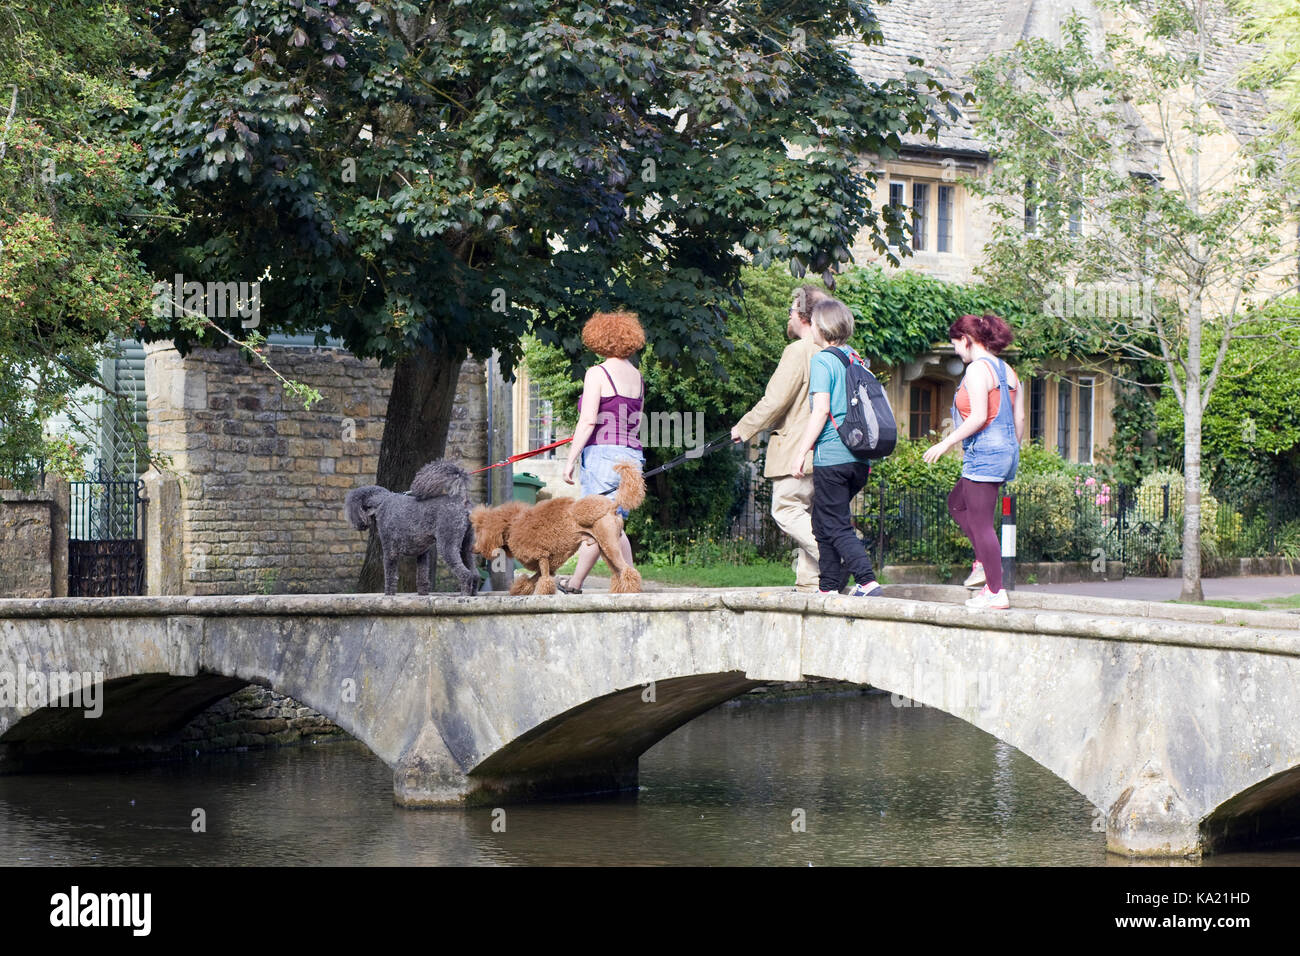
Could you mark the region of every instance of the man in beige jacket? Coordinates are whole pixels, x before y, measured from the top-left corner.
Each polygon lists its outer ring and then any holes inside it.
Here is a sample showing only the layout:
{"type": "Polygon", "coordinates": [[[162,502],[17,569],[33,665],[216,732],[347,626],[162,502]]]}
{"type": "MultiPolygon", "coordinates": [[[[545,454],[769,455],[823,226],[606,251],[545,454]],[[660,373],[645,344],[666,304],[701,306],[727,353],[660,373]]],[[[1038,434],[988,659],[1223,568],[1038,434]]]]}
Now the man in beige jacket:
{"type": "Polygon", "coordinates": [[[811,453],[806,457],[802,478],[794,477],[796,447],[810,417],[808,387],[811,358],[821,349],[812,338],[811,312],[818,301],[831,297],[814,285],[805,285],[796,290],[786,331],[793,342],[786,347],[761,399],[731,431],[732,439],[747,442],[760,431],[773,429],[767,448],[764,476],[772,480],[772,515],[778,526],[794,540],[798,550],[796,588],[801,591],[817,592],[819,577],[818,547],[812,532],[811,511],[813,489],[811,453]]]}

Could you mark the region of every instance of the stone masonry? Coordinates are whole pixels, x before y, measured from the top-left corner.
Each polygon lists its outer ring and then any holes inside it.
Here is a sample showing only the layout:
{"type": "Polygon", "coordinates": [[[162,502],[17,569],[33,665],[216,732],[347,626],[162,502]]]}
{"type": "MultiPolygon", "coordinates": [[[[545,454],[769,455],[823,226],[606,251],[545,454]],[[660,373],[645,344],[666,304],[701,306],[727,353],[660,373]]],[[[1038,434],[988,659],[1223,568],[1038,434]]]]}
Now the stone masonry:
{"type": "Polygon", "coordinates": [[[6,490],[0,492],[0,597],[36,598],[52,596],[51,536],[51,502],[42,495],[6,490]]]}
{"type": "Polygon", "coordinates": [[[183,751],[218,751],[242,748],[258,748],[298,744],[307,739],[345,739],[349,736],[326,717],[294,700],[257,685],[249,686],[216,703],[186,725],[180,734],[183,751]]]}
{"type": "MultiPolygon", "coordinates": [[[[180,592],[199,595],[254,593],[336,593],[353,589],[368,537],[347,525],[341,504],[348,489],[374,482],[393,371],[333,348],[271,347],[268,358],[280,375],[318,388],[323,399],[308,410],[285,392],[273,374],[231,349],[199,349],[183,357],[167,342],[146,347],[148,426],[151,447],[171,458],[171,469],[180,479],[180,532],[164,543],[164,559],[182,566],[180,592]]],[[[448,453],[472,470],[486,463],[484,363],[468,360],[462,368],[448,439],[448,453]]],[[[482,478],[470,491],[482,498],[482,478]]]]}
{"type": "Polygon", "coordinates": [[[46,476],[41,487],[28,492],[0,486],[0,598],[34,598],[67,596],[68,567],[68,483],[62,477],[52,474],[46,476]]]}

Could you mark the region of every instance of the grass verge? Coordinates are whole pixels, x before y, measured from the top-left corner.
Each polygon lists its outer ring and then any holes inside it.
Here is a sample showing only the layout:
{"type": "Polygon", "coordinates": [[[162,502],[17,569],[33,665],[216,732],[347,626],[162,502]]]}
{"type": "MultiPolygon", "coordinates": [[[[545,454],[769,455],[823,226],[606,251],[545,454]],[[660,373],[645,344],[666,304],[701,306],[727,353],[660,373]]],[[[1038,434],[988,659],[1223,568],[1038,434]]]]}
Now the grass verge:
{"type": "MultiPolygon", "coordinates": [[[[794,587],[795,576],[789,562],[755,561],[744,565],[719,564],[699,565],[637,565],[643,578],[674,587],[724,588],[729,587],[794,587]]],[[[603,560],[598,561],[590,574],[599,577],[608,577],[610,573],[603,560]]],[[[576,557],[566,562],[557,573],[563,575],[572,574],[576,565],[576,557]]]]}

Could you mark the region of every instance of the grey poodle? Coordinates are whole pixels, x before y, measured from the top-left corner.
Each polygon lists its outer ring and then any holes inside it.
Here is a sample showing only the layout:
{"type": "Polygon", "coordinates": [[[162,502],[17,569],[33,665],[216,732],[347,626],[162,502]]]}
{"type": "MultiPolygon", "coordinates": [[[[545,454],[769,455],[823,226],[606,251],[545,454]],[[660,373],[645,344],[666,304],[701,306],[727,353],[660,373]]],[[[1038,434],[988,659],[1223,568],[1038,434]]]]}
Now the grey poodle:
{"type": "Polygon", "coordinates": [[[423,596],[429,593],[430,559],[435,543],[444,562],[458,579],[461,594],[476,595],[480,582],[473,551],[473,531],[469,521],[469,505],[466,491],[470,477],[460,466],[450,461],[437,460],[424,465],[415,475],[408,493],[395,493],[374,484],[349,491],[345,498],[345,511],[349,522],[358,530],[376,529],[381,546],[384,568],[384,594],[396,594],[398,557],[404,555],[417,557],[417,592],[423,596]]]}

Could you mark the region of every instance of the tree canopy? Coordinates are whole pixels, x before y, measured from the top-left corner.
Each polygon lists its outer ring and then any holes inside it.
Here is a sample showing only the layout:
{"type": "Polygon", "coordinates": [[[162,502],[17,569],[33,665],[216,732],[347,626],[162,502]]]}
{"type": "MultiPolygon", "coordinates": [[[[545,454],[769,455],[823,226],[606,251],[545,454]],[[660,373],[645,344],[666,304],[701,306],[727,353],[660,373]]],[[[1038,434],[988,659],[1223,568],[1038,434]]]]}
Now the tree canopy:
{"type": "Polygon", "coordinates": [[[143,48],[126,14],[119,5],[64,2],[34,6],[0,0],[0,460],[43,458],[72,466],[87,445],[89,410],[78,403],[78,393],[99,386],[99,365],[113,336],[131,337],[149,310],[149,282],[131,244],[166,207],[158,195],[141,186],[136,176],[138,148],[111,127],[134,106],[126,59],[143,48]],[[49,441],[42,431],[47,420],[62,413],[74,424],[73,434],[49,441]]]}
{"type": "Polygon", "coordinates": [[[162,48],[139,87],[148,117],[139,124],[150,180],[173,191],[188,219],[180,237],[146,250],[155,271],[221,281],[261,278],[265,329],[322,330],[341,337],[352,352],[390,362],[416,349],[517,357],[519,338],[530,326],[573,349],[579,324],[596,307],[621,304],[639,311],[661,355],[709,360],[724,331],[723,314],[746,254],[820,272],[847,259],[850,242],[863,226],[897,242],[902,220],[872,207],[860,153],[891,154],[903,133],[932,127],[948,94],[921,70],[876,86],[856,76],[836,36],[880,37],[868,4],[855,0],[826,0],[797,7],[755,2],[700,4],[519,0],[512,2],[371,3],[348,0],[254,0],[152,9],[148,20],[162,48]]]}

